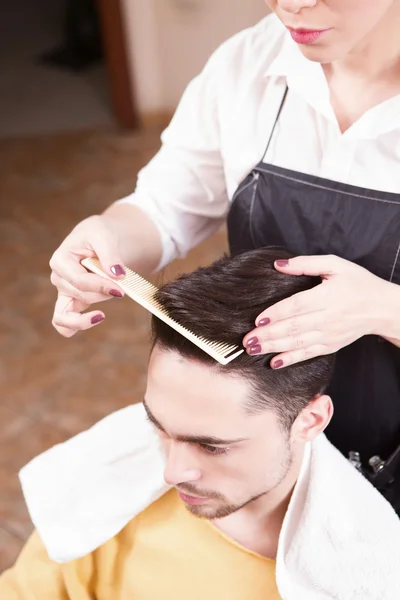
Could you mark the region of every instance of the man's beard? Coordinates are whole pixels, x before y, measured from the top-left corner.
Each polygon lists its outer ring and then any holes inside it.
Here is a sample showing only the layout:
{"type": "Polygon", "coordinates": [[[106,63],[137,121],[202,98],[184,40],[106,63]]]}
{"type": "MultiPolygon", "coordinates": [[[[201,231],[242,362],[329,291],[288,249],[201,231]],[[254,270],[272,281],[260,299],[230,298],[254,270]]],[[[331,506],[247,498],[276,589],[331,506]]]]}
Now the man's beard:
{"type": "Polygon", "coordinates": [[[276,477],[276,481],[266,490],[251,497],[245,501],[235,504],[230,502],[221,493],[198,489],[194,485],[187,483],[180,484],[177,488],[178,490],[193,496],[201,498],[207,498],[218,502],[220,506],[195,505],[185,504],[186,509],[196,517],[211,520],[222,519],[242,509],[250,504],[267,495],[280,485],[285,478],[291,466],[293,461],[291,452],[288,452],[280,467],[279,472],[276,477]]]}

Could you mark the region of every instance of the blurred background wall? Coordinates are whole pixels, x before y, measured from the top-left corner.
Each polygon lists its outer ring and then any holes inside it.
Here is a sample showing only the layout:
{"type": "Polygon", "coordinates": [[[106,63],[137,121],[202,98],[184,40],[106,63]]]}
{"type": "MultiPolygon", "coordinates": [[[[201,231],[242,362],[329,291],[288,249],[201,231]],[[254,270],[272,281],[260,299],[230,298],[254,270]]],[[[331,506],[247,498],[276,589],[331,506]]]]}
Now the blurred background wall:
{"type": "MultiPolygon", "coordinates": [[[[91,426],[105,415],[144,397],[149,342],[147,313],[128,299],[110,301],[103,307],[107,316],[104,324],[67,340],[58,335],[50,324],[56,295],[49,281],[49,258],[63,239],[79,221],[92,214],[99,214],[111,202],[133,191],[138,172],[158,150],[161,129],[173,111],[187,82],[198,72],[217,45],[233,33],[256,22],[267,12],[263,0],[2,0],[0,18],[0,336],[0,572],[12,564],[32,529],[18,482],[17,471],[35,455],[91,426]]],[[[226,237],[223,229],[182,261],[177,261],[162,274],[163,279],[212,261],[226,250],[226,237]]]]}
{"type": "Polygon", "coordinates": [[[238,31],[252,25],[265,16],[267,12],[266,6],[262,0],[123,0],[130,61],[134,73],[133,84],[136,91],[139,109],[144,113],[159,111],[166,112],[174,110],[186,85],[203,67],[210,54],[226,39],[238,31]]]}
{"type": "Polygon", "coordinates": [[[0,23],[0,137],[18,136],[112,126],[116,123],[126,128],[133,128],[140,123],[165,125],[174,110],[187,83],[199,72],[214,49],[222,42],[236,32],[255,23],[268,12],[264,0],[111,0],[2,0],[0,23]]]}

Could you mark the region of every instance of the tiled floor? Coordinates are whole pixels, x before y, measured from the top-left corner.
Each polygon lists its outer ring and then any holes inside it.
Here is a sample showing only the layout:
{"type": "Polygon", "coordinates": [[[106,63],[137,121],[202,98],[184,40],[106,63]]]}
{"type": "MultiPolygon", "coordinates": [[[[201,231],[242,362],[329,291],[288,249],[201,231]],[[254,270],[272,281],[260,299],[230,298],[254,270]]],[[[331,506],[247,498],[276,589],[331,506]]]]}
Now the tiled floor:
{"type": "MultiPolygon", "coordinates": [[[[131,191],[134,187],[137,171],[154,153],[158,145],[158,132],[132,135],[98,131],[20,140],[0,140],[0,357],[0,572],[14,561],[32,527],[26,510],[17,479],[17,470],[38,453],[86,428],[111,411],[141,399],[144,388],[148,347],[147,314],[128,299],[111,301],[106,305],[107,320],[102,325],[68,340],[56,334],[50,325],[55,293],[49,282],[48,259],[58,244],[79,219],[100,211],[111,201],[131,191]]],[[[166,277],[178,271],[191,270],[195,265],[208,263],[225,251],[225,234],[221,232],[210,241],[192,253],[189,258],[170,267],[166,277]]]]}

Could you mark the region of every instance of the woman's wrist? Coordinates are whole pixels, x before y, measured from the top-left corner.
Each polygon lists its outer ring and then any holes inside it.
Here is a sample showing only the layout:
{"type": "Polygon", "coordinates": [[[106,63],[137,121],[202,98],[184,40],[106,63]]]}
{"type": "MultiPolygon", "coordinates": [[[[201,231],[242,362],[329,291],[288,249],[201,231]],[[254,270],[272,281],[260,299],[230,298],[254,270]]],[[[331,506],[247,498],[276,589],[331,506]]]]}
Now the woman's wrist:
{"type": "Polygon", "coordinates": [[[396,284],[380,280],[381,284],[376,299],[376,304],[374,312],[374,319],[375,323],[374,327],[373,334],[378,335],[397,345],[400,344],[400,286],[396,284]]]}

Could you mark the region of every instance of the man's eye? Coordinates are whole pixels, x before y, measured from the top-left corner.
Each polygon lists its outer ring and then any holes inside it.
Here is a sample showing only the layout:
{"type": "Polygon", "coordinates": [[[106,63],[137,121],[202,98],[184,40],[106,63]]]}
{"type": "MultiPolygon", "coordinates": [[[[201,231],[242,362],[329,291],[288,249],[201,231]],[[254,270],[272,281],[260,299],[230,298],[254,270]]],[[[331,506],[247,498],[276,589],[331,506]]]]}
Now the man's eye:
{"type": "Polygon", "coordinates": [[[221,447],[217,446],[213,446],[204,444],[199,444],[200,448],[206,453],[212,455],[220,455],[225,454],[228,452],[228,448],[221,447]]]}

